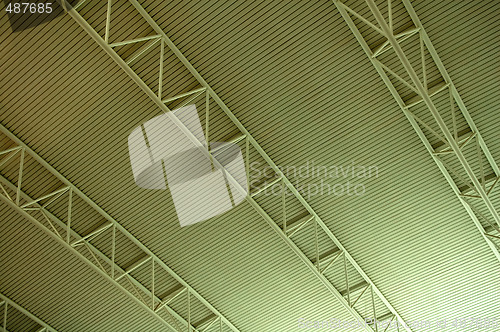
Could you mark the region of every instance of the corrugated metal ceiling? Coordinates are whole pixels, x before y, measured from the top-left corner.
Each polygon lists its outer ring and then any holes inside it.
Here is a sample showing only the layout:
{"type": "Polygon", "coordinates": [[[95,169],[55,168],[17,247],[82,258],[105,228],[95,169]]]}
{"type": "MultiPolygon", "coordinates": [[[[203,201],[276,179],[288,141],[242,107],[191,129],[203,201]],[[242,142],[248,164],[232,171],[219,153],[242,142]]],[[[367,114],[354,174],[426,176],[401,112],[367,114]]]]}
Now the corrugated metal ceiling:
{"type": "MultiPolygon", "coordinates": [[[[379,176],[353,181],[365,185],[366,193],[361,196],[312,195],[307,200],[405,319],[429,319],[459,317],[492,317],[500,315],[499,266],[456,198],[331,2],[300,2],[173,1],[168,3],[145,1],[143,5],[277,164],[287,166],[376,166],[379,176]]],[[[298,318],[346,317],[338,305],[255,212],[246,204],[220,217],[189,228],[180,229],[169,193],[149,192],[136,187],[130,171],[126,137],[134,127],[161,112],[68,16],[20,33],[10,33],[5,14],[1,17],[0,80],[2,87],[0,104],[3,123],[168,263],[242,331],[293,331],[298,318]]],[[[493,1],[414,1],[415,8],[496,160],[500,160],[498,105],[500,101],[499,49],[500,3],[493,1]]],[[[198,87],[171,56],[166,61],[165,96],[198,87]]],[[[148,29],[130,29],[138,19],[128,16],[129,6],[115,5],[116,22],[128,23],[111,27],[111,41],[150,34],[148,29]]],[[[82,15],[99,26],[105,18],[101,2],[90,0],[81,9],[82,15]]],[[[212,119],[215,139],[229,138],[236,132],[222,116],[212,119]]],[[[145,80],[154,87],[157,61],[151,55],[149,67],[137,68],[145,80]]],[[[303,186],[318,184],[322,177],[289,177],[303,186]]],[[[338,183],[345,185],[345,178],[322,179],[332,186],[338,183]]],[[[57,319],[38,309],[49,323],[57,319]]],[[[203,112],[202,97],[196,105],[203,112]]]]}
{"type": "MultiPolygon", "coordinates": [[[[0,260],[2,268],[0,276],[0,291],[16,302],[50,323],[55,328],[60,331],[164,331],[164,326],[142,309],[135,305],[122,293],[96,273],[92,271],[74,256],[54,242],[37,228],[4,204],[0,202],[2,219],[0,232],[1,254],[0,260]]],[[[14,324],[11,331],[29,331],[14,324]]]]}

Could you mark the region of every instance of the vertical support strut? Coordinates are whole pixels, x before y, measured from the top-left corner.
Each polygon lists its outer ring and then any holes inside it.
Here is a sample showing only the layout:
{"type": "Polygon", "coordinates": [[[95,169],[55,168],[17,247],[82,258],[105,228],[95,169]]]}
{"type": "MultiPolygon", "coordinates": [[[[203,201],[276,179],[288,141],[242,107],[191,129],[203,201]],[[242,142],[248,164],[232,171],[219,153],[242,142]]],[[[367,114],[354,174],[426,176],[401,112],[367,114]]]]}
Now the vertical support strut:
{"type": "Polygon", "coordinates": [[[3,321],[3,332],[7,332],[7,318],[8,308],[8,304],[5,300],[4,302],[4,306],[3,321]]]}
{"type": "Polygon", "coordinates": [[[16,194],[16,205],[18,205],[19,207],[20,201],[20,194],[21,190],[23,173],[24,167],[25,149],[21,149],[20,161],[20,165],[18,175],[18,182],[16,194]]]}
{"type": "Polygon", "coordinates": [[[207,90],[206,95],[205,102],[206,116],[205,133],[207,149],[210,149],[209,138],[209,106],[210,108],[209,94],[207,90]]]}
{"type": "Polygon", "coordinates": [[[155,305],[155,262],[154,258],[150,261],[152,261],[151,283],[152,283],[151,295],[151,299],[152,303],[151,307],[154,311],[155,305]]]}
{"type": "MultiPolygon", "coordinates": [[[[347,300],[350,307],[351,305],[350,295],[349,276],[347,266],[347,261],[345,255],[343,261],[344,265],[345,281],[347,293],[347,300]]],[[[373,291],[372,293],[372,301],[374,304],[373,291]]]]}
{"type": "Polygon", "coordinates": [[[281,198],[282,202],[283,226],[283,231],[286,235],[287,231],[287,224],[286,205],[286,197],[285,193],[286,189],[284,181],[281,181],[281,198]]]}
{"type": "Polygon", "coordinates": [[[112,245],[111,262],[111,277],[114,281],[115,279],[115,269],[116,271],[115,265],[116,247],[116,225],[113,225],[112,232],[112,242],[111,247],[112,245]]]}
{"type": "Polygon", "coordinates": [[[105,34],[105,42],[108,43],[109,43],[110,22],[111,20],[111,12],[112,0],[108,0],[107,3],[106,19],[105,34]]]}
{"type": "Polygon", "coordinates": [[[160,54],[159,73],[158,92],[158,98],[162,98],[163,77],[164,55],[164,49],[165,45],[162,39],[160,37],[160,54]]]}
{"type": "Polygon", "coordinates": [[[68,195],[68,201],[69,199],[68,208],[68,218],[66,232],[66,242],[69,244],[71,240],[71,231],[72,211],[72,207],[73,201],[72,192],[72,188],[69,188],[68,195]]]}
{"type": "Polygon", "coordinates": [[[190,296],[190,292],[188,289],[187,294],[187,304],[188,316],[187,323],[188,321],[187,327],[188,327],[187,331],[190,332],[191,332],[191,305],[190,296]]]}
{"type": "Polygon", "coordinates": [[[321,271],[320,266],[319,250],[318,235],[318,226],[316,221],[314,218],[313,222],[314,226],[314,235],[316,260],[316,264],[318,272],[320,272],[321,271]]]}

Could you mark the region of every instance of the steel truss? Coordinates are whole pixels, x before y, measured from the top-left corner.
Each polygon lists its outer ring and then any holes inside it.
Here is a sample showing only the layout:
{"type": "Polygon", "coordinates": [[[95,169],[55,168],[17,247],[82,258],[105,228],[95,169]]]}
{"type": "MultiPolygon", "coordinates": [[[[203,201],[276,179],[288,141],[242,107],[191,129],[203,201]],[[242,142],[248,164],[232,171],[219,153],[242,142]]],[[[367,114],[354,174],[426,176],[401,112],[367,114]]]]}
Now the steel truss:
{"type": "MultiPolygon", "coordinates": [[[[133,7],[144,19],[154,31],[154,35],[128,40],[110,43],[110,34],[112,4],[110,0],[106,9],[106,24],[103,36],[95,29],[75,10],[66,11],[132,79],[151,99],[164,112],[171,117],[172,121],[192,140],[197,140],[182,123],[173,116],[166,104],[174,100],[187,97],[184,102],[176,107],[181,107],[192,102],[199,96],[206,96],[206,122],[205,127],[207,142],[210,134],[209,121],[209,108],[210,100],[214,101],[241,133],[235,137],[234,142],[243,142],[246,156],[246,169],[248,181],[250,183],[249,165],[250,149],[254,150],[275,173],[275,180],[268,182],[264,181],[259,190],[251,192],[246,199],[271,227],[350,314],[355,320],[362,321],[369,318],[373,323],[363,325],[366,331],[378,331],[380,327],[374,322],[383,320],[398,321],[402,330],[410,332],[411,330],[385,297],[325,224],[321,218],[307,202],[299,191],[282,172],[203,78],[147,12],[136,0],[129,0],[133,7]],[[165,54],[165,47],[169,48],[202,87],[174,97],[163,99],[163,61],[165,54]],[[144,54],[151,51],[153,46],[159,43],[160,47],[158,54],[158,85],[155,93],[129,65],[140,62],[144,54]],[[257,200],[265,190],[280,184],[282,189],[281,201],[282,207],[281,218],[272,218],[257,200]],[[315,234],[307,240],[316,247],[313,255],[308,254],[295,243],[294,239],[305,231],[307,225],[313,225],[315,234]],[[303,213],[289,217],[287,213],[289,207],[286,202],[285,190],[291,193],[301,206],[303,213]],[[131,55],[123,59],[114,49],[119,46],[146,42],[131,55]],[[327,277],[327,272],[332,271],[336,262],[340,262],[336,268],[343,276],[343,284],[334,286],[333,281],[327,277]],[[320,249],[320,236],[327,239],[329,250],[320,249]],[[371,308],[369,312],[360,308],[361,301],[371,308]],[[352,283],[356,277],[356,284],[352,283]]],[[[229,179],[238,189],[243,190],[237,181],[228,174],[229,179]]],[[[216,163],[214,156],[217,151],[209,151],[208,156],[216,163]]],[[[82,0],[75,8],[79,10],[87,4],[82,0]]],[[[65,6],[69,8],[67,1],[65,6]]]]}
{"type": "Polygon", "coordinates": [[[25,317],[29,318],[41,327],[35,332],[57,332],[57,330],[52,327],[13,301],[6,296],[0,293],[0,307],[2,310],[1,318],[2,316],[2,332],[9,332],[7,329],[8,315],[8,311],[9,307],[13,308],[24,315],[25,317]]]}
{"type": "Polygon", "coordinates": [[[0,171],[13,163],[17,166],[17,184],[0,174],[0,199],[38,227],[61,245],[70,251],[146,310],[172,331],[190,331],[203,332],[218,326],[218,331],[222,331],[225,326],[235,332],[239,331],[214,307],[158,257],[87,196],[8,130],[0,124],[0,131],[12,141],[12,147],[0,152],[0,171]],[[61,184],[60,188],[36,198],[28,196],[23,189],[23,181],[29,180],[24,173],[25,161],[28,156],[54,176],[61,184]],[[88,225],[94,225],[94,229],[83,236],[73,229],[72,221],[76,217],[72,207],[76,197],[100,214],[107,221],[96,226],[94,220],[88,220],[88,225]],[[134,244],[142,253],[142,259],[130,263],[125,267],[118,265],[116,261],[121,261],[116,243],[117,236],[124,236],[134,244]],[[175,286],[165,293],[159,295],[155,289],[155,278],[166,273],[175,281],[175,286]],[[199,300],[209,313],[205,318],[197,322],[191,320],[191,306],[193,299],[199,300]],[[66,205],[67,213],[65,222],[49,210],[58,202],[66,205]],[[98,249],[91,241],[98,238],[111,248],[111,253],[106,254],[102,249],[98,249]],[[184,317],[172,308],[172,304],[183,304],[187,309],[187,317],[184,317]],[[137,279],[133,274],[146,271],[150,279],[147,285],[137,279]]]}
{"type": "Polygon", "coordinates": [[[500,217],[498,209],[493,203],[492,193],[498,183],[500,171],[470,115],[454,84],[439,57],[409,0],[396,1],[388,0],[382,5],[378,5],[372,0],[366,0],[366,6],[362,5],[353,8],[338,0],[332,0],[337,8],[421,140],[495,256],[500,261],[500,236],[500,217]],[[398,3],[398,7],[399,26],[395,27],[393,17],[398,3]]]}

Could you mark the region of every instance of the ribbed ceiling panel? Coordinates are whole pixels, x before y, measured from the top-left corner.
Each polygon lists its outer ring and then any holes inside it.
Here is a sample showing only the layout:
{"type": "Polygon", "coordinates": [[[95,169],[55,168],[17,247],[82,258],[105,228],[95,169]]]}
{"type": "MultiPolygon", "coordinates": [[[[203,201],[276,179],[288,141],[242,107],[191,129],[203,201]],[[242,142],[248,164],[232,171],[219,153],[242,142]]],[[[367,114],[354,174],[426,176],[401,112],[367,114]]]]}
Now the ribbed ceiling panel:
{"type": "MultiPolygon", "coordinates": [[[[289,180],[303,187],[322,185],[364,184],[364,195],[305,194],[306,199],[406,320],[466,317],[494,317],[500,314],[498,271],[500,264],[496,261],[338,12],[330,1],[244,2],[221,1],[213,2],[173,1],[166,3],[149,0],[141,3],[279,166],[287,167],[331,167],[374,166],[379,175],[362,178],[340,175],[302,176],[289,172],[289,180]]],[[[299,317],[314,319],[332,317],[341,319],[344,315],[335,302],[263,221],[246,203],[218,218],[180,229],[169,193],[137,189],[130,170],[126,138],[132,129],[161,112],[69,17],[64,17],[37,28],[14,34],[10,33],[5,15],[1,18],[0,83],[6,87],[1,94],[2,122],[92,198],[172,267],[243,331],[292,331],[299,317]]],[[[500,4],[495,1],[415,1],[414,7],[497,162],[500,158],[499,128],[500,80],[499,64],[500,4]]],[[[168,56],[171,71],[164,83],[168,95],[197,88],[190,77],[168,56]]],[[[213,138],[232,137],[235,131],[214,107],[213,138]]],[[[135,30],[119,25],[112,27],[112,41],[150,33],[145,26],[135,30]]],[[[97,1],[90,1],[81,11],[98,26],[105,19],[97,1]]],[[[136,69],[152,87],[158,70],[152,54],[144,66],[136,69]]],[[[125,5],[116,5],[117,24],[124,24],[130,9],[125,5]]],[[[314,250],[311,242],[298,240],[306,253],[314,250]]],[[[204,122],[202,97],[196,103],[204,122]]],[[[270,215],[278,215],[270,205],[270,215]]],[[[140,21],[130,16],[131,23],[140,21]]]]}
{"type": "Polygon", "coordinates": [[[69,252],[56,243],[39,229],[1,202],[0,245],[0,292],[31,312],[60,331],[167,331],[167,328],[109,283],[69,252]]]}

